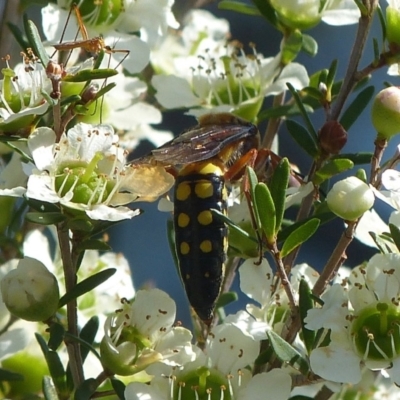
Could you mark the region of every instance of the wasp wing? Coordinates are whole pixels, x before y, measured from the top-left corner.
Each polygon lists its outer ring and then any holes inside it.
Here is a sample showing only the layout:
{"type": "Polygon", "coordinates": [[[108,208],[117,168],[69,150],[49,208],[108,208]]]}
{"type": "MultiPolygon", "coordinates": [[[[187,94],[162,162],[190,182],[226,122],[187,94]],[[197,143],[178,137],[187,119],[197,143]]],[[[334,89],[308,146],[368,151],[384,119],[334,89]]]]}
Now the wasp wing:
{"type": "Polygon", "coordinates": [[[217,155],[225,146],[248,137],[257,135],[258,131],[256,127],[250,123],[245,125],[232,124],[222,125],[217,125],[198,126],[183,133],[181,135],[151,152],[152,157],[159,162],[170,165],[175,165],[192,163],[208,159],[217,155]]]}

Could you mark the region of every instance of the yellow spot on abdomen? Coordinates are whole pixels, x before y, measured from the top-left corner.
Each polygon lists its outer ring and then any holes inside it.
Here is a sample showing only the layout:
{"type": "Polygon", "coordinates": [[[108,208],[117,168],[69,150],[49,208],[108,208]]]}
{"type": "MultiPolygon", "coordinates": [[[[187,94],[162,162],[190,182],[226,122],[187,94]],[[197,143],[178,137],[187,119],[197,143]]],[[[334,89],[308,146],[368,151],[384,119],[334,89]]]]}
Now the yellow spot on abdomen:
{"type": "Polygon", "coordinates": [[[200,224],[205,226],[211,224],[213,220],[212,214],[210,210],[205,210],[201,212],[198,215],[197,219],[200,224]]]}
{"type": "Polygon", "coordinates": [[[187,183],[184,182],[179,184],[176,190],[176,199],[182,201],[186,200],[189,196],[191,191],[190,185],[187,183]]]}
{"type": "Polygon", "coordinates": [[[183,255],[185,255],[189,253],[190,249],[190,247],[188,243],[186,242],[182,242],[180,245],[180,253],[183,255]]]}
{"type": "Polygon", "coordinates": [[[207,198],[212,196],[213,194],[213,187],[211,182],[204,181],[204,182],[197,183],[195,186],[195,192],[198,197],[203,198],[207,198]]]}
{"type": "Polygon", "coordinates": [[[212,251],[212,244],[210,240],[205,240],[201,242],[200,247],[201,251],[205,253],[208,253],[212,251]]]}
{"type": "Polygon", "coordinates": [[[178,226],[182,228],[187,227],[190,221],[190,217],[186,214],[184,213],[180,213],[178,216],[177,223],[178,221],[178,226]]]}

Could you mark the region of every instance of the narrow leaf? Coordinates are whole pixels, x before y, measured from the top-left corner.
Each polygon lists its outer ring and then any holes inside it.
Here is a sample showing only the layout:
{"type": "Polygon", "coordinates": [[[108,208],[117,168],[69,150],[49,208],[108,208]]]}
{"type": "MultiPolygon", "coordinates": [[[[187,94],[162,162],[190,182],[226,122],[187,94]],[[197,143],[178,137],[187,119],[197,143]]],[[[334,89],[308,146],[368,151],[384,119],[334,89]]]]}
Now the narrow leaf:
{"type": "Polygon", "coordinates": [[[22,381],[24,380],[24,376],[18,373],[13,372],[2,368],[0,368],[0,382],[7,381],[22,381]]]}
{"type": "Polygon", "coordinates": [[[270,2],[263,0],[252,0],[252,1],[256,6],[260,12],[261,14],[272,26],[277,27],[278,23],[276,14],[275,9],[271,6],[270,2]]]}
{"type": "Polygon", "coordinates": [[[286,83],[297,105],[298,106],[302,116],[307,127],[307,129],[314,142],[317,142],[318,138],[317,132],[316,131],[310,119],[308,114],[305,109],[303,102],[297,90],[290,83],[286,83]]]}
{"type": "Polygon", "coordinates": [[[343,126],[345,130],[349,130],[349,129],[361,114],[368,104],[373,96],[375,90],[374,86],[368,86],[361,91],[352,102],[343,114],[340,120],[341,125],[343,126]]]}
{"type": "Polygon", "coordinates": [[[58,323],[54,323],[50,326],[49,330],[50,336],[48,342],[48,347],[52,350],[57,350],[59,346],[60,346],[64,339],[65,331],[64,327],[60,324],[58,323]]]}
{"type": "MultiPolygon", "coordinates": [[[[266,119],[273,118],[277,118],[285,116],[285,117],[299,115],[300,111],[296,104],[292,104],[288,105],[285,105],[268,108],[261,111],[260,112],[257,117],[258,122],[262,122],[266,119]]],[[[312,107],[307,104],[304,104],[304,108],[308,113],[312,113],[314,111],[312,107]]],[[[321,94],[316,88],[315,90],[318,94],[318,98],[322,97],[321,94]]]]}
{"type": "Polygon", "coordinates": [[[109,268],[89,277],[76,285],[73,289],[65,294],[59,301],[59,309],[65,305],[72,300],[77,298],[90,291],[104,282],[112,276],[116,272],[116,268],[109,268]]]}
{"type": "Polygon", "coordinates": [[[216,309],[225,307],[226,306],[238,300],[238,296],[236,292],[231,291],[229,292],[221,293],[216,304],[216,309]]]}
{"type": "Polygon", "coordinates": [[[78,249],[78,251],[90,250],[109,251],[111,250],[111,247],[107,243],[102,240],[94,239],[87,239],[89,240],[85,240],[79,244],[78,249]]]}
{"type": "Polygon", "coordinates": [[[351,160],[355,165],[362,164],[370,164],[371,161],[373,156],[373,153],[369,152],[362,152],[358,153],[352,154],[348,153],[345,153],[332,157],[332,159],[341,159],[343,158],[351,160]]]}
{"type": "Polygon", "coordinates": [[[24,23],[24,27],[27,38],[36,56],[38,56],[44,67],[46,68],[50,60],[50,59],[43,45],[43,42],[40,36],[36,26],[33,21],[29,20],[25,13],[23,19],[24,23]]]}
{"type": "Polygon", "coordinates": [[[276,213],[276,217],[275,236],[280,229],[282,222],[285,209],[286,190],[288,186],[290,171],[290,166],[289,162],[287,158],[283,158],[279,163],[274,172],[269,186],[272,198],[275,206],[276,213]]]}
{"type": "Polygon", "coordinates": [[[276,240],[275,232],[276,230],[276,212],[274,202],[269,189],[266,184],[262,183],[258,183],[255,187],[255,208],[257,213],[259,217],[260,225],[264,232],[268,243],[273,244],[276,240]]]}
{"type": "Polygon", "coordinates": [[[46,356],[46,360],[50,373],[53,382],[59,393],[66,393],[67,389],[66,384],[66,377],[64,368],[59,356],[57,352],[49,350],[46,356]]]}
{"type": "Polygon", "coordinates": [[[223,0],[218,3],[218,8],[220,9],[234,11],[242,14],[259,16],[261,15],[259,10],[253,6],[250,5],[242,2],[227,0],[223,0]]]}
{"type": "Polygon", "coordinates": [[[284,243],[282,247],[281,253],[281,257],[285,257],[287,255],[300,245],[310,238],[314,234],[318,227],[320,223],[319,219],[314,218],[307,221],[290,234],[284,243]]]}
{"type": "Polygon", "coordinates": [[[45,213],[41,212],[28,212],[26,215],[26,219],[31,222],[42,225],[55,225],[66,220],[66,216],[59,212],[49,212],[45,213]]]}
{"type": "Polygon", "coordinates": [[[6,22],[7,25],[14,37],[22,49],[25,51],[30,47],[30,45],[27,39],[26,35],[23,34],[23,33],[18,26],[10,22],[6,22]]]}
{"type": "Polygon", "coordinates": [[[124,400],[125,400],[124,394],[126,386],[125,385],[123,382],[117,379],[113,378],[110,379],[113,388],[117,395],[119,399],[124,400]]]}
{"type": "Polygon", "coordinates": [[[74,397],[74,400],[90,400],[95,392],[97,388],[99,385],[95,378],[90,378],[86,380],[76,389],[74,397]]]}
{"type": "Polygon", "coordinates": [[[303,33],[302,41],[303,40],[302,46],[302,50],[309,55],[313,57],[317,54],[318,50],[318,44],[315,39],[311,36],[303,33]]]}
{"type": "Polygon", "coordinates": [[[43,376],[42,387],[45,400],[59,400],[59,399],[56,388],[50,376],[43,376]]]}
{"type": "Polygon", "coordinates": [[[332,88],[335,78],[337,70],[338,62],[338,60],[336,59],[334,60],[333,60],[329,69],[328,75],[326,80],[326,84],[329,91],[332,88]]]}
{"type": "Polygon", "coordinates": [[[309,355],[313,347],[315,342],[315,338],[316,334],[315,331],[307,329],[305,325],[304,319],[305,319],[309,310],[313,308],[314,305],[311,290],[306,280],[304,278],[300,280],[299,291],[299,311],[301,319],[302,329],[302,335],[304,343],[309,355]]]}
{"type": "Polygon", "coordinates": [[[309,367],[306,359],[304,359],[300,353],[293,347],[283,339],[276,333],[273,330],[267,331],[267,335],[273,348],[276,355],[283,363],[288,363],[295,368],[305,375],[309,372],[309,367]]]}
{"type": "MultiPolygon", "coordinates": [[[[80,333],[80,338],[86,342],[91,345],[93,344],[97,333],[99,328],[99,320],[98,316],[92,316],[82,329],[80,333]]],[[[86,358],[89,352],[89,348],[82,346],[81,347],[81,354],[83,362],[86,358]]]]}
{"type": "Polygon", "coordinates": [[[332,159],[322,166],[322,168],[317,171],[313,179],[313,183],[319,186],[323,182],[328,179],[338,174],[348,170],[354,167],[354,163],[348,159],[342,158],[340,159],[332,159]]]}
{"type": "Polygon", "coordinates": [[[400,252],[400,229],[395,225],[391,223],[389,223],[389,226],[392,239],[396,246],[399,250],[400,252]]]}
{"type": "Polygon", "coordinates": [[[105,79],[109,78],[118,74],[117,70],[109,68],[103,69],[95,69],[93,70],[89,69],[85,69],[80,71],[75,74],[67,74],[62,78],[63,82],[85,82],[91,80],[101,79],[105,79]]]}
{"type": "Polygon", "coordinates": [[[286,126],[291,136],[302,149],[313,158],[316,158],[318,155],[318,148],[317,143],[312,136],[303,126],[296,122],[292,120],[286,120],[286,126]]]}

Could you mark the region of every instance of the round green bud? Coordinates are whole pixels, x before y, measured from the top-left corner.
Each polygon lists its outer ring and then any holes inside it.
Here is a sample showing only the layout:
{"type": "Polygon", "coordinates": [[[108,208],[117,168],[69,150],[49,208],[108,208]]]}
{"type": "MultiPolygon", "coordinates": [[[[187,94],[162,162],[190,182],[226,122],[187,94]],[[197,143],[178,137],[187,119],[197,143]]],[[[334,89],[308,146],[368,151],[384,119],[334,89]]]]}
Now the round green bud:
{"type": "Polygon", "coordinates": [[[294,2],[293,0],[271,0],[270,3],[277,13],[279,20],[286,26],[293,29],[305,30],[316,26],[321,20],[321,15],[320,10],[321,4],[321,0],[310,0],[298,2],[294,2]]]}
{"type": "Polygon", "coordinates": [[[22,319],[29,321],[44,321],[50,318],[58,310],[59,292],[58,284],[54,275],[39,261],[32,258],[26,257],[19,261],[17,268],[7,273],[0,283],[1,292],[3,300],[8,310],[14,315],[22,319]]]}
{"type": "Polygon", "coordinates": [[[389,43],[390,48],[397,47],[400,45],[400,11],[394,7],[388,6],[386,9],[386,38],[389,43]]]}
{"type": "Polygon", "coordinates": [[[372,107],[371,114],[372,122],[378,134],[378,139],[384,139],[388,140],[393,136],[400,133],[400,88],[393,86],[380,91],[375,98],[372,107]]]}
{"type": "Polygon", "coordinates": [[[373,192],[368,184],[353,176],[337,182],[333,186],[326,198],[328,206],[332,212],[341,218],[347,221],[352,221],[356,220],[360,217],[373,206],[375,197],[373,192]]]}

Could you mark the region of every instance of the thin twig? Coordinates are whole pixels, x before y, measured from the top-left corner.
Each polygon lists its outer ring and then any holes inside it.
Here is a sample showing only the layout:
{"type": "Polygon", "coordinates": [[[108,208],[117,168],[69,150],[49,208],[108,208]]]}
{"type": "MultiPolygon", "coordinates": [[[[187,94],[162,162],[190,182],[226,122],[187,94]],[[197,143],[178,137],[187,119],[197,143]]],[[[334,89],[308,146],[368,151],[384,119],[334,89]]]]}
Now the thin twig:
{"type": "MultiPolygon", "coordinates": [[[[70,292],[76,285],[76,267],[72,261],[69,234],[69,230],[62,224],[58,224],[57,230],[61,255],[65,279],[66,293],[70,292]]],[[[69,358],[69,364],[75,389],[83,382],[84,378],[81,353],[79,343],[73,340],[66,340],[65,342],[69,358]]],[[[77,321],[77,300],[73,299],[67,303],[67,312],[68,332],[75,337],[79,336],[77,321]]]]}

